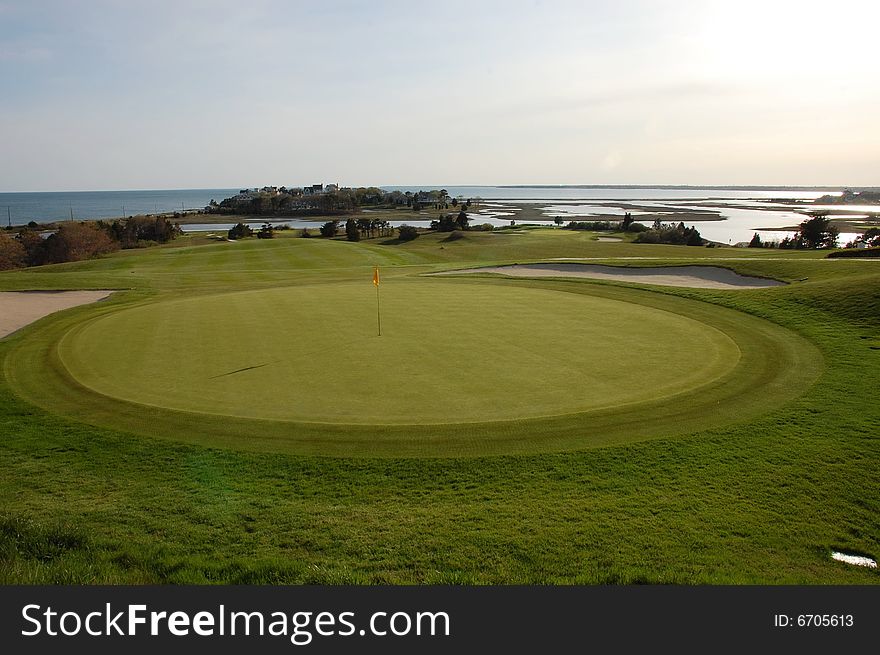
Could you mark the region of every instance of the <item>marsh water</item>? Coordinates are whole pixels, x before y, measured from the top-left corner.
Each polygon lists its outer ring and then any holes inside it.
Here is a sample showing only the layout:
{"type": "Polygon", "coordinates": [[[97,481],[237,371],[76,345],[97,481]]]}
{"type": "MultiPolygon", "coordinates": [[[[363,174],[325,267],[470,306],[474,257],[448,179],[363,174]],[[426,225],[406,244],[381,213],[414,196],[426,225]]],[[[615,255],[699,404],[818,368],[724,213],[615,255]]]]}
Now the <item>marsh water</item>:
{"type": "MultiPolygon", "coordinates": [[[[651,223],[658,214],[665,219],[696,226],[703,237],[718,242],[731,244],[749,240],[757,230],[764,240],[780,239],[792,233],[778,230],[804,221],[804,211],[816,209],[844,210],[855,219],[880,209],[876,206],[832,205],[809,205],[773,201],[779,199],[811,201],[827,193],[840,193],[831,189],[739,188],[600,187],[506,186],[459,186],[425,185],[420,187],[385,186],[386,190],[412,191],[445,188],[451,197],[481,199],[471,214],[472,222],[506,227],[511,221],[552,224],[557,216],[564,221],[612,219],[629,211],[635,217],[651,215],[644,223],[651,223]],[[521,217],[526,206],[533,209],[525,221],[521,217]]],[[[234,195],[239,189],[177,189],[172,190],[0,193],[0,221],[18,225],[31,221],[48,222],[73,218],[77,220],[120,217],[123,211],[128,215],[200,209],[210,202],[234,195]]],[[[233,225],[204,223],[184,226],[186,231],[224,231],[233,225]]],[[[313,220],[272,221],[295,228],[317,229],[324,221],[313,220]]],[[[855,234],[841,234],[841,243],[854,238],[855,234]]],[[[393,221],[391,225],[398,226],[404,221],[393,221]]]]}

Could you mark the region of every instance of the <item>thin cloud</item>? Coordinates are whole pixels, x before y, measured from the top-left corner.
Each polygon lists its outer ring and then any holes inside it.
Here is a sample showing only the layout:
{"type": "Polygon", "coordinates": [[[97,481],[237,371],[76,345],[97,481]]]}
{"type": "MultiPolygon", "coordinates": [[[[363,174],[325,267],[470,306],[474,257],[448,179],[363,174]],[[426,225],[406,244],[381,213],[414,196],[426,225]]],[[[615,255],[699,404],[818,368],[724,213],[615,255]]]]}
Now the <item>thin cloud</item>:
{"type": "Polygon", "coordinates": [[[714,99],[735,94],[740,91],[734,85],[721,85],[707,82],[693,81],[648,86],[643,88],[634,87],[611,89],[598,92],[571,96],[560,96],[526,100],[518,99],[513,103],[507,98],[503,102],[485,103],[479,108],[468,106],[460,112],[473,118],[482,115],[515,119],[532,118],[600,109],[618,106],[634,107],[647,106],[657,102],[684,101],[692,102],[701,98],[714,99]]]}
{"type": "MultiPolygon", "coordinates": [[[[52,60],[53,54],[51,50],[43,47],[27,46],[0,44],[0,61],[7,62],[16,62],[37,63],[52,60]]],[[[2,5],[0,5],[0,11],[2,11],[2,5]]]]}

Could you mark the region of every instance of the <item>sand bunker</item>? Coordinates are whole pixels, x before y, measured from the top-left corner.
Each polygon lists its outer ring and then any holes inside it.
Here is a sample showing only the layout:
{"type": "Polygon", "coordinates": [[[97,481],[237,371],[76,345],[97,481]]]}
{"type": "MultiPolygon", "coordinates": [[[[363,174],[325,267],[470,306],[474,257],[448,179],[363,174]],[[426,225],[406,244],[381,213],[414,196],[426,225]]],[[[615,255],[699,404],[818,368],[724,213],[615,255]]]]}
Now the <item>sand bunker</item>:
{"type": "Polygon", "coordinates": [[[0,339],[19,329],[49,314],[80,305],[94,302],[108,297],[114,291],[108,290],[80,290],[76,291],[44,291],[0,292],[0,339]]]}
{"type": "Polygon", "coordinates": [[[785,283],[775,280],[744,276],[725,268],[710,266],[623,267],[600,265],[561,263],[538,263],[536,264],[517,264],[505,266],[478,268],[443,272],[436,275],[476,273],[494,273],[515,277],[577,277],[610,280],[668,286],[714,289],[757,289],[784,285],[785,283]]]}

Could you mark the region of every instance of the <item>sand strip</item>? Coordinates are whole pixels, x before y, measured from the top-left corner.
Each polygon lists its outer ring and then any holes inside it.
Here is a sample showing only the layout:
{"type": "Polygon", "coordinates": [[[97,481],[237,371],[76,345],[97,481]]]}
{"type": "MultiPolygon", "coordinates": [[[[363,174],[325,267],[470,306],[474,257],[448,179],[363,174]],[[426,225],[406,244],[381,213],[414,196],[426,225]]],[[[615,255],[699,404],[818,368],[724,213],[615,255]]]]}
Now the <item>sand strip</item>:
{"type": "Polygon", "coordinates": [[[476,273],[494,273],[514,277],[576,277],[619,281],[667,286],[713,289],[757,289],[784,285],[786,283],[775,280],[744,276],[725,268],[710,266],[621,267],[601,265],[554,263],[540,263],[536,264],[518,264],[506,266],[478,268],[443,272],[435,275],[446,275],[476,273]]]}
{"type": "Polygon", "coordinates": [[[75,291],[42,291],[0,292],[0,339],[21,328],[49,314],[80,305],[95,302],[108,297],[114,291],[110,290],[79,290],[75,291]]]}

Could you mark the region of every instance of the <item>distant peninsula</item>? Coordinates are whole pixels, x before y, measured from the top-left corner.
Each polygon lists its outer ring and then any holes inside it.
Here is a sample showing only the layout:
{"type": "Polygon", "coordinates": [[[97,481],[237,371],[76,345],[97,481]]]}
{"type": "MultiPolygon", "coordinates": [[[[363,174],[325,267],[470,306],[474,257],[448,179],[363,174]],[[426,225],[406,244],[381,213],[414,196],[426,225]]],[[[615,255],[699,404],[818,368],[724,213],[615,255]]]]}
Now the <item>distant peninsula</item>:
{"type": "Polygon", "coordinates": [[[213,198],[205,209],[208,214],[233,215],[280,216],[291,217],[336,216],[358,213],[363,208],[410,208],[417,211],[424,208],[445,209],[458,206],[459,202],[469,205],[471,199],[451,198],[446,189],[421,190],[417,192],[390,191],[376,187],[342,187],[337,184],[316,184],[303,187],[269,186],[251,189],[241,189],[237,195],[216,202],[213,198]]]}
{"type": "Polygon", "coordinates": [[[869,205],[876,204],[880,205],[880,191],[858,190],[846,189],[839,195],[824,195],[813,201],[816,204],[848,204],[869,205]]]}

